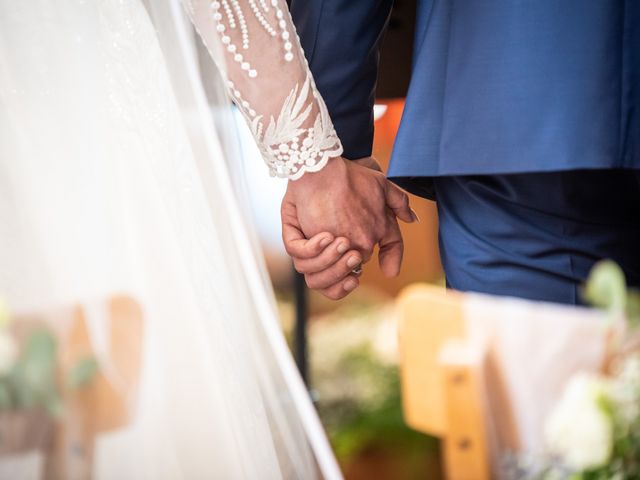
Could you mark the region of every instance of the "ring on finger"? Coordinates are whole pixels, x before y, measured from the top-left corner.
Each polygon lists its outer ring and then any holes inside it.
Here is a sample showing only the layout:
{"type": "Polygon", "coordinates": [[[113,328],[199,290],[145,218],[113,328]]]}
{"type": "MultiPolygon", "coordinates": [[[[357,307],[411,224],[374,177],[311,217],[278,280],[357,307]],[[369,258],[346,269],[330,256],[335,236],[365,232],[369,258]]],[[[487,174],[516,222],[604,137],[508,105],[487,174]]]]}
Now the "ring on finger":
{"type": "Polygon", "coordinates": [[[359,276],[361,275],[363,270],[363,266],[362,263],[360,263],[353,269],[352,269],[351,273],[357,276],[359,276]]]}

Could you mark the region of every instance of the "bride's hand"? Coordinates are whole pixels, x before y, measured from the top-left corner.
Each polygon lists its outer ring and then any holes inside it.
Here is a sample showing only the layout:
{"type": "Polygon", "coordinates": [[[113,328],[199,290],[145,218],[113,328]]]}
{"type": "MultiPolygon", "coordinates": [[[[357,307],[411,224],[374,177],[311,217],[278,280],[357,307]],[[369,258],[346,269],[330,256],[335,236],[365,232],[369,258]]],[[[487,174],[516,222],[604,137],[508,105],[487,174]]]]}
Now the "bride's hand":
{"type": "Polygon", "coordinates": [[[283,227],[283,239],[287,251],[292,258],[296,271],[304,275],[307,285],[331,299],[337,300],[345,296],[359,286],[358,274],[354,274],[353,270],[363,262],[359,251],[350,249],[350,241],[344,237],[335,237],[328,232],[323,232],[307,240],[300,229],[290,223],[285,223],[283,227]]]}

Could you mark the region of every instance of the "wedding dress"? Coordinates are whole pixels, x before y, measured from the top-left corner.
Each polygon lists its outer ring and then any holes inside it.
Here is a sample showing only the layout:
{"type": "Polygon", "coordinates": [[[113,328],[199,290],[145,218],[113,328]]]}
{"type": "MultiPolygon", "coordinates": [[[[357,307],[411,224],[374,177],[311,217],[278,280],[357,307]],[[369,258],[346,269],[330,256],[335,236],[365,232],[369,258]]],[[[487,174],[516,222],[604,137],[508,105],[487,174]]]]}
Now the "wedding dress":
{"type": "MultiPolygon", "coordinates": [[[[110,479],[220,479],[335,478],[341,477],[319,422],[280,333],[271,292],[250,225],[245,220],[240,166],[225,88],[248,121],[271,174],[294,179],[323,166],[330,157],[341,154],[341,146],[308,69],[284,0],[179,1],[175,0],[71,0],[27,2],[0,0],[0,294],[16,317],[78,304],[85,308],[92,347],[101,372],[116,389],[123,383],[109,355],[104,303],[111,295],[126,294],[141,306],[144,332],[137,394],[127,400],[131,421],[121,428],[99,435],[95,440],[92,477],[110,479]],[[200,38],[219,67],[213,69],[200,38]]],[[[41,478],[43,459],[32,453],[0,458],[0,478],[41,478]]],[[[65,423],[80,421],[73,410],[65,412],[65,423]]]]}

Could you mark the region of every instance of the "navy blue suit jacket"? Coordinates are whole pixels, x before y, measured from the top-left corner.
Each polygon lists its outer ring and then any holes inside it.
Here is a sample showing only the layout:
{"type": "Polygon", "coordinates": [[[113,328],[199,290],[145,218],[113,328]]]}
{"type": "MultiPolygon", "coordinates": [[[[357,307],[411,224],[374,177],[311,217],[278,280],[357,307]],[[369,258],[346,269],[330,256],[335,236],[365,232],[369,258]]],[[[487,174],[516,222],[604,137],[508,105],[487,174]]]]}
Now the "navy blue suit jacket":
{"type": "MultiPolygon", "coordinates": [[[[417,20],[412,80],[388,175],[411,191],[415,177],[623,168],[640,169],[640,0],[418,0],[417,20]]],[[[317,85],[324,98],[345,149],[345,157],[354,159],[371,154],[373,131],[372,110],[378,63],[378,49],[394,0],[292,0],[292,13],[317,85]]]]}

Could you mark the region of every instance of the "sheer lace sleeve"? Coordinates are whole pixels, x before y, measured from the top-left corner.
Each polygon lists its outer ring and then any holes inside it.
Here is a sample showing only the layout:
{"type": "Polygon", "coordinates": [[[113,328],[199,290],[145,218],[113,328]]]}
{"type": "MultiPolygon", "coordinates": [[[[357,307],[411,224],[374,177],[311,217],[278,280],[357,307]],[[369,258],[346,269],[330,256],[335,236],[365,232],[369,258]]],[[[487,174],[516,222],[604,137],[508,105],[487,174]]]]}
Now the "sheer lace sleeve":
{"type": "Polygon", "coordinates": [[[323,100],[316,87],[290,16],[285,0],[187,0],[186,7],[191,18],[208,49],[225,74],[229,94],[246,119],[272,175],[296,180],[306,172],[320,170],[330,158],[339,156],[343,151],[323,100]]]}

